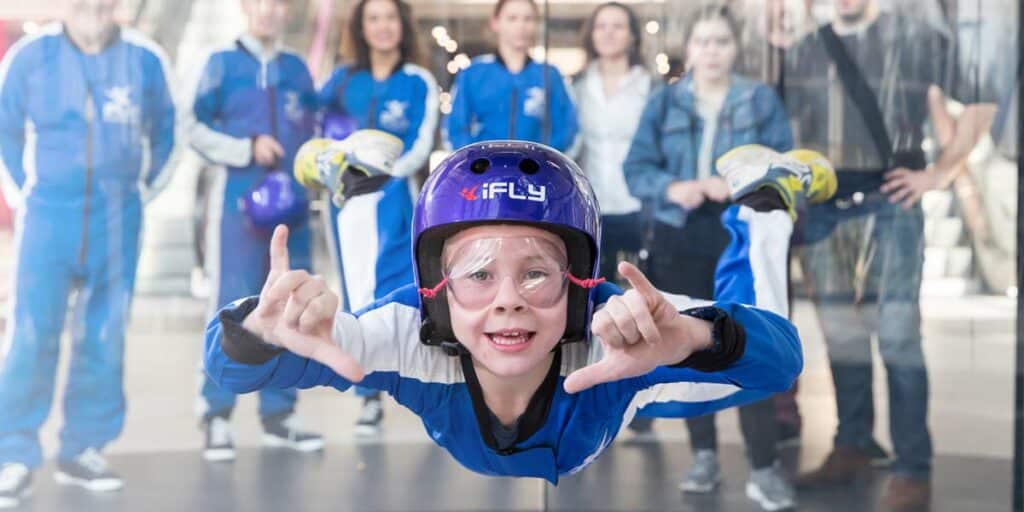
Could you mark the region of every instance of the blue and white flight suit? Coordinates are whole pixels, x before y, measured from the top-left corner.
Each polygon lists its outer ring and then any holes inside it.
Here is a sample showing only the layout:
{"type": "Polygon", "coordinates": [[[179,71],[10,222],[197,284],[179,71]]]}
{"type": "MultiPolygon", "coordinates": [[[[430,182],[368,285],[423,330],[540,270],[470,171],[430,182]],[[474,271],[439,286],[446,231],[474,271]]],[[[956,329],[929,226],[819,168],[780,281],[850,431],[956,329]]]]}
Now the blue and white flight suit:
{"type": "MultiPolygon", "coordinates": [[[[426,165],[434,144],[434,135],[438,121],[438,88],[435,80],[428,70],[414,64],[408,63],[399,66],[386,80],[376,80],[368,70],[343,66],[336,69],[320,91],[321,104],[326,111],[345,114],[356,120],[360,129],[372,128],[387,132],[401,139],[404,144],[403,153],[395,163],[394,177],[378,191],[348,198],[340,209],[331,201],[327,226],[327,237],[341,277],[345,311],[356,311],[414,281],[411,244],[413,201],[408,178],[426,165]]],[[[378,392],[357,386],[358,396],[377,396],[378,392]]]]}
{"type": "Polygon", "coordinates": [[[5,172],[0,173],[17,203],[14,274],[7,326],[0,351],[0,463],[22,463],[31,468],[40,466],[42,455],[37,433],[51,409],[61,336],[70,294],[77,290],[71,322],[72,356],[64,397],[64,426],[60,433],[59,460],[71,460],[90,447],[98,450],[118,436],[124,424],[123,359],[125,331],[131,305],[140,243],[144,202],[162,189],[172,174],[177,122],[172,88],[173,74],[164,53],[155,43],[132,29],[118,29],[100,53],[86,55],[72,42],[61,23],[51,24],[15,43],[0,65],[0,154],[5,172]]]}
{"type": "MultiPolygon", "coordinates": [[[[367,373],[361,385],[385,391],[421,418],[428,434],[468,469],[487,475],[543,478],[555,484],[560,475],[576,473],[595,459],[636,414],[676,417],[696,416],[755,401],[788,388],[802,369],[801,348],[796,328],[776,312],[741,305],[747,303],[784,309],[787,290],[786,269],[792,222],[786,210],[757,211],[747,206],[733,205],[723,214],[723,222],[733,238],[716,271],[716,303],[668,295],[681,313],[713,321],[715,337],[720,341],[728,334],[734,341],[730,363],[717,370],[701,369],[696,363],[659,367],[646,375],[600,384],[577,394],[567,394],[563,387],[565,376],[602,358],[600,341],[560,345],[549,373],[519,421],[515,445],[498,448],[493,424],[470,358],[447,356],[442,349],[420,343],[420,298],[414,286],[404,287],[357,316],[340,312],[335,321],[333,339],[347,353],[356,358],[367,373]]],[[[263,343],[240,327],[240,322],[257,304],[258,296],[233,303],[209,323],[205,353],[206,371],[221,385],[241,393],[271,387],[310,387],[322,385],[346,390],[351,383],[321,364],[263,343]]],[[[601,304],[620,289],[605,282],[595,290],[595,302],[601,304]]]]}
{"type": "Polygon", "coordinates": [[[445,119],[443,132],[445,147],[453,150],[475,142],[506,139],[540,142],[564,152],[571,152],[576,141],[578,126],[576,110],[562,76],[554,66],[527,59],[524,68],[517,73],[511,73],[500,58],[492,53],[475,58],[470,66],[457,75],[452,90],[452,111],[445,119]]]}
{"type": "MultiPolygon", "coordinates": [[[[210,312],[215,311],[238,297],[259,293],[269,271],[270,234],[250,228],[240,203],[245,194],[260,183],[271,169],[259,166],[252,157],[252,141],[259,135],[272,135],[286,151],[276,167],[291,176],[292,162],[300,146],[314,135],[317,106],[316,91],[308,69],[300,56],[276,47],[265,54],[259,41],[246,34],[228,47],[212,53],[206,61],[194,93],[191,145],[205,158],[220,166],[211,188],[208,222],[206,228],[207,272],[214,285],[211,295],[210,312]]],[[[204,376],[197,412],[204,419],[229,415],[235,403],[236,394],[221,388],[204,376]]],[[[312,234],[308,222],[290,231],[288,243],[290,259],[294,268],[311,271],[312,234]]],[[[272,418],[292,411],[297,397],[296,389],[267,389],[261,393],[259,411],[262,418],[272,418]]],[[[293,186],[301,195],[306,192],[293,178],[293,186]]]]}

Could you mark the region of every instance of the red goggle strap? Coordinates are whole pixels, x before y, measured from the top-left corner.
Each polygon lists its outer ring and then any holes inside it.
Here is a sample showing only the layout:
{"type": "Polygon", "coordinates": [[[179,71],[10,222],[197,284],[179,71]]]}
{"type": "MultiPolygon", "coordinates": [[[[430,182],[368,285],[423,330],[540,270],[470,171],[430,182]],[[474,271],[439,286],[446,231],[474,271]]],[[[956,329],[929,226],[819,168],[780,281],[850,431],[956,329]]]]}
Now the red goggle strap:
{"type": "Polygon", "coordinates": [[[435,287],[431,288],[420,288],[419,293],[425,298],[432,299],[436,297],[448,282],[448,276],[445,276],[435,287]]]}
{"type": "MultiPolygon", "coordinates": [[[[602,277],[594,279],[580,279],[568,272],[564,273],[570,282],[585,289],[591,289],[606,281],[606,279],[602,277]]],[[[431,299],[435,298],[448,283],[448,276],[445,276],[434,288],[420,288],[419,292],[424,298],[431,299]]]]}

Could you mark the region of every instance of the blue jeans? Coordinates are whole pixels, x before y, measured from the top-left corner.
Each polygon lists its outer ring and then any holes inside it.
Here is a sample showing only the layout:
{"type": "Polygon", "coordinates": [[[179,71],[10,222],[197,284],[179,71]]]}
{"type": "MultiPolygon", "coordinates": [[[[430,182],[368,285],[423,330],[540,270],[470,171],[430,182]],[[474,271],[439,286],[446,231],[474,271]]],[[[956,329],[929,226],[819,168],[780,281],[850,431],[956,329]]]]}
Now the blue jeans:
{"type": "Polygon", "coordinates": [[[871,443],[874,427],[874,407],[872,391],[871,338],[876,335],[888,378],[890,426],[896,459],[892,468],[894,472],[918,478],[927,477],[931,470],[932,446],[927,424],[928,380],[921,340],[919,297],[923,259],[923,215],[919,206],[907,212],[876,194],[863,205],[842,209],[833,202],[811,207],[807,215],[807,230],[835,224],[827,236],[801,250],[801,261],[809,282],[827,345],[835,388],[839,423],[834,444],[864,448],[871,443]]]}

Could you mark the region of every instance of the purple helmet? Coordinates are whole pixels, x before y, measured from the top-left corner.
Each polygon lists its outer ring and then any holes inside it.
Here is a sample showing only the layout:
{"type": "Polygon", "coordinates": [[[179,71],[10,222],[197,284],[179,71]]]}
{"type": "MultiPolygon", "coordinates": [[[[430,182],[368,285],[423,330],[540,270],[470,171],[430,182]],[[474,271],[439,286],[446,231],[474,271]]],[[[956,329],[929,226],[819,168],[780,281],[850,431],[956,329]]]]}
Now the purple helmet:
{"type": "Polygon", "coordinates": [[[305,221],[308,215],[308,202],[304,190],[299,187],[288,174],[280,171],[274,171],[269,173],[254,187],[243,196],[241,206],[253,228],[259,231],[271,232],[279,224],[284,224],[293,228],[305,221]]]}
{"type": "MultiPolygon", "coordinates": [[[[433,171],[424,184],[413,215],[413,245],[416,285],[422,289],[436,289],[443,278],[441,255],[445,240],[459,231],[480,224],[526,224],[550,231],[560,236],[566,245],[571,274],[586,278],[597,278],[600,238],[599,206],[589,181],[573,161],[555,149],[537,143],[517,141],[490,141],[468,145],[454,152],[433,171]]],[[[422,303],[421,342],[455,349],[459,347],[451,328],[447,300],[423,298],[422,303]]],[[[567,323],[563,342],[588,339],[592,290],[574,286],[569,288],[567,323]]]]}
{"type": "Polygon", "coordinates": [[[359,129],[356,119],[350,116],[337,112],[329,112],[324,115],[322,123],[322,131],[323,137],[335,140],[344,140],[355,131],[359,129]]]}

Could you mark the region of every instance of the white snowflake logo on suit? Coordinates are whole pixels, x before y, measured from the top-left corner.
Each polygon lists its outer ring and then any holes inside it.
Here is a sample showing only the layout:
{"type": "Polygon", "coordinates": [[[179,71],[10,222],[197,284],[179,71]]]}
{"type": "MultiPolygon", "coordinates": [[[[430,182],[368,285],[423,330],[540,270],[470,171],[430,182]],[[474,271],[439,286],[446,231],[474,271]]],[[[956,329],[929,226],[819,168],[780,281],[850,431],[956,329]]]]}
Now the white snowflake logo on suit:
{"type": "Polygon", "coordinates": [[[115,86],[107,89],[104,93],[106,97],[102,107],[102,112],[103,120],[110,123],[123,124],[138,124],[140,120],[140,110],[139,106],[132,103],[130,86],[115,86]]]}
{"type": "Polygon", "coordinates": [[[385,108],[379,115],[379,121],[380,127],[393,132],[403,132],[408,129],[410,122],[406,116],[406,111],[409,105],[408,103],[397,100],[390,100],[385,103],[385,108]]]}

